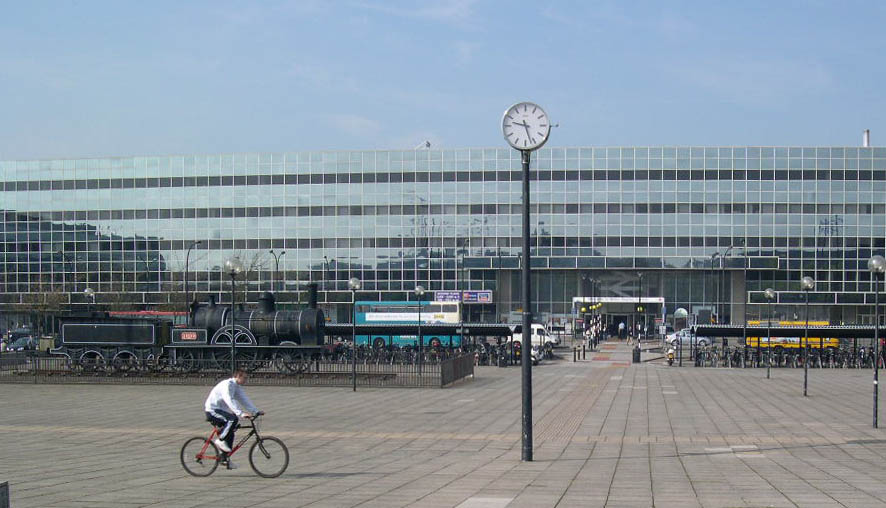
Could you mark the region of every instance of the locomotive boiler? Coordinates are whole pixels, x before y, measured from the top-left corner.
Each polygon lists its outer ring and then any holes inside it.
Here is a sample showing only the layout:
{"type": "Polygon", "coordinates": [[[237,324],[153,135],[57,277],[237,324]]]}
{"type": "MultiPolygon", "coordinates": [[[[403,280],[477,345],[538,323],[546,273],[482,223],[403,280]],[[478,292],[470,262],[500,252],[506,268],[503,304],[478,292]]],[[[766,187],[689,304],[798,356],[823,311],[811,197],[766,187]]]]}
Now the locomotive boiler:
{"type": "MultiPolygon", "coordinates": [[[[322,310],[313,308],[291,311],[277,310],[273,293],[266,292],[259,298],[258,305],[255,309],[246,310],[241,306],[234,309],[234,333],[238,344],[245,344],[266,346],[284,344],[311,346],[318,346],[324,344],[325,332],[325,320],[322,310]]],[[[218,305],[213,297],[208,304],[198,304],[191,307],[191,326],[196,329],[206,329],[210,344],[225,343],[230,344],[232,308],[227,305],[218,305]]]]}

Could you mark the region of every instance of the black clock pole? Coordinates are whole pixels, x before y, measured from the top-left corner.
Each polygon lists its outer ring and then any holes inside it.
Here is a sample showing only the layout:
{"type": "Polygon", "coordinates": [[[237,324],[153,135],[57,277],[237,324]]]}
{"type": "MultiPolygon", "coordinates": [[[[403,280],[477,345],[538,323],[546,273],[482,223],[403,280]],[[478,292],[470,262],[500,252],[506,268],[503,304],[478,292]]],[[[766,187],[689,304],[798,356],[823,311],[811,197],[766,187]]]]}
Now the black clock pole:
{"type": "Polygon", "coordinates": [[[522,380],[522,461],[533,461],[532,416],[531,323],[530,269],[531,265],[530,252],[530,170],[530,150],[521,150],[522,160],[522,286],[523,310],[521,356],[522,380]]]}

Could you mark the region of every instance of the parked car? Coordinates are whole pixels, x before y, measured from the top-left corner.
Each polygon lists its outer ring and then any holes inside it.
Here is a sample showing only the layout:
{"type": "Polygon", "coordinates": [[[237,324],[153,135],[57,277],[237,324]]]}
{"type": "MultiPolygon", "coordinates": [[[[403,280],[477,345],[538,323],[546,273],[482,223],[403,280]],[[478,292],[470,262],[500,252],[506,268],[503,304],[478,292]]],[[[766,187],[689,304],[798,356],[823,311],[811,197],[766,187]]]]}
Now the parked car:
{"type": "Polygon", "coordinates": [[[548,331],[549,335],[549,339],[552,344],[556,346],[560,345],[562,342],[562,337],[565,337],[567,333],[565,326],[561,325],[550,325],[548,331]]]}
{"type": "Polygon", "coordinates": [[[713,344],[712,338],[701,336],[694,336],[689,328],[685,328],[668,335],[667,334],[666,341],[667,343],[675,346],[682,343],[685,346],[689,346],[693,344],[693,341],[698,347],[702,347],[713,344]]]}
{"type": "Polygon", "coordinates": [[[22,337],[17,339],[7,346],[7,351],[17,352],[26,351],[32,351],[37,349],[38,342],[35,338],[28,336],[30,337],[22,337]]]}

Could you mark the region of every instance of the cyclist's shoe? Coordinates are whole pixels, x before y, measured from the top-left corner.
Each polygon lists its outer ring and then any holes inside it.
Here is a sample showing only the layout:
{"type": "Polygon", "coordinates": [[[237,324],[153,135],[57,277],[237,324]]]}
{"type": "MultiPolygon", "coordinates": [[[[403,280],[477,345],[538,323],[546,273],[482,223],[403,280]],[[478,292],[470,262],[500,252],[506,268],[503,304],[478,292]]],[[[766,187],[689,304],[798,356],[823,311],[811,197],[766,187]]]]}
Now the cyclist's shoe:
{"type": "Polygon", "coordinates": [[[237,467],[239,466],[232,461],[231,462],[230,457],[227,461],[227,465],[226,466],[228,470],[231,470],[239,468],[237,467]]]}
{"type": "Polygon", "coordinates": [[[231,448],[223,441],[218,438],[213,438],[213,442],[218,449],[226,453],[230,453],[231,452],[231,448]]]}

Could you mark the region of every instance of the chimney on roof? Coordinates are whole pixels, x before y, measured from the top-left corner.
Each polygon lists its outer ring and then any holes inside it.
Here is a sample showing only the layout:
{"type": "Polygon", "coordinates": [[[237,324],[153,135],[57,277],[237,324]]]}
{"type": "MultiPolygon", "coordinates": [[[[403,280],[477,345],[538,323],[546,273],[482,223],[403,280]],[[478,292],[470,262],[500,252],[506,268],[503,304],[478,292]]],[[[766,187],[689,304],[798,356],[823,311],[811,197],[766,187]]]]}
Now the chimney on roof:
{"type": "Polygon", "coordinates": [[[870,147],[870,130],[866,128],[863,132],[863,147],[870,147]]]}

